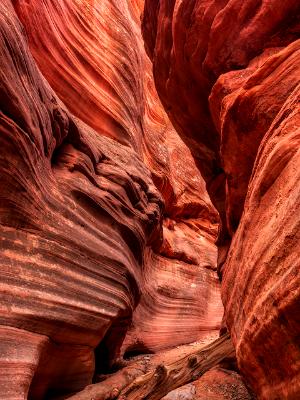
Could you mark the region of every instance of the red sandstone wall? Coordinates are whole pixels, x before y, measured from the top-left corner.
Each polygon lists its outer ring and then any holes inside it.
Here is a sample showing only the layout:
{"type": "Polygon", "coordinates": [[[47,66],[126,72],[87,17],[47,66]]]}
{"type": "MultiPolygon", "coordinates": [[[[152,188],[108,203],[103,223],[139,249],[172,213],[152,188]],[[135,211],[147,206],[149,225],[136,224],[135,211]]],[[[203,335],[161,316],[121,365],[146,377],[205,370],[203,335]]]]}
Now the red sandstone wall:
{"type": "Polygon", "coordinates": [[[138,19],[141,2],[113,1],[79,1],[71,0],[15,1],[5,0],[0,4],[1,98],[0,127],[0,213],[2,250],[1,257],[2,272],[0,281],[1,371],[0,397],[7,400],[29,398],[36,399],[78,391],[91,382],[95,371],[111,364],[126,351],[138,351],[141,344],[152,351],[199,339],[218,331],[223,311],[216,271],[216,249],[214,242],[217,232],[218,216],[207,195],[204,183],[189,151],[174,130],[160,105],[151,76],[150,61],[145,57],[138,19]]]}
{"type": "Polygon", "coordinates": [[[222,296],[225,307],[225,319],[235,344],[239,366],[261,399],[294,399],[300,397],[299,340],[300,323],[299,318],[300,279],[299,268],[299,166],[299,83],[300,69],[299,34],[300,6],[298,1],[210,0],[204,1],[146,0],[143,21],[143,32],[147,50],[153,62],[154,76],[159,95],[170,118],[179,133],[188,144],[207,183],[209,192],[222,217],[222,229],[219,239],[219,268],[222,275],[222,296]]]}
{"type": "MultiPolygon", "coordinates": [[[[222,277],[222,296],[225,307],[225,320],[235,345],[240,369],[261,399],[296,399],[299,394],[299,214],[299,2],[223,0],[146,0],[143,21],[143,32],[147,51],[153,63],[155,81],[161,101],[174,126],[188,147],[180,139],[162,108],[153,83],[150,61],[146,58],[140,31],[139,15],[143,7],[141,0],[41,0],[3,0],[0,6],[0,105],[0,227],[1,231],[0,326],[0,397],[4,399],[39,399],[78,391],[91,382],[94,375],[130,352],[156,351],[214,335],[218,329],[223,311],[216,272],[216,240],[219,218],[206,192],[205,183],[223,222],[219,234],[219,272],[222,277]]],[[[194,389],[199,396],[207,395],[206,381],[210,387],[223,373],[213,372],[195,384],[194,389]]],[[[232,375],[232,385],[240,380],[232,375]]]]}

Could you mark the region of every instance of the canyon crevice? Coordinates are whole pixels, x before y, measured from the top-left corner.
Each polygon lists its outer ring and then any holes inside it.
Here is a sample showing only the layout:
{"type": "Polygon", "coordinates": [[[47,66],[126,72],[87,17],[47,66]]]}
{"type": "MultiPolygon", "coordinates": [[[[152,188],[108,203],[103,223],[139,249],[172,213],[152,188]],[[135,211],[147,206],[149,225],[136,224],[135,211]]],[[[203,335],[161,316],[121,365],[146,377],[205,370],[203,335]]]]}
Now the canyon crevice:
{"type": "Polygon", "coordinates": [[[300,116],[299,111],[300,77],[300,6],[298,1],[211,0],[2,0],[0,7],[0,147],[0,227],[1,231],[0,324],[0,399],[11,400],[205,399],[209,400],[296,399],[300,397],[300,236],[300,116]]]}

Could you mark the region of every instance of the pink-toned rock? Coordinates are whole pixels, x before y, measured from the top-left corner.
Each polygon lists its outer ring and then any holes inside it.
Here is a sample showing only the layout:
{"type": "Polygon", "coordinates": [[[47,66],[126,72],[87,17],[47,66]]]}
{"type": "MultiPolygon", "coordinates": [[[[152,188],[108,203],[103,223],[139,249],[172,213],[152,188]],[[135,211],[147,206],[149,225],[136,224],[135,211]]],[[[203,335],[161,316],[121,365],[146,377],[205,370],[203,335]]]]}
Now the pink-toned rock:
{"type": "Polygon", "coordinates": [[[144,278],[142,298],[133,315],[133,321],[122,347],[122,352],[128,356],[137,353],[150,353],[176,345],[202,339],[213,334],[218,334],[223,308],[219,298],[219,283],[214,271],[207,269],[196,263],[192,264],[160,256],[151,252],[148,257],[143,271],[144,278]]]}
{"type": "Polygon", "coordinates": [[[27,398],[30,385],[40,361],[40,356],[43,350],[48,344],[48,338],[31,332],[6,326],[1,326],[0,329],[1,344],[0,367],[0,378],[1,398],[6,399],[16,399],[27,398]]]}
{"type": "MultiPolygon", "coordinates": [[[[125,131],[135,134],[130,138],[129,144],[141,153],[145,163],[151,171],[154,182],[164,198],[166,219],[163,232],[162,245],[156,244],[154,253],[147,252],[142,272],[143,282],[140,287],[142,295],[139,308],[133,317],[134,335],[130,333],[123,346],[123,351],[140,347],[155,350],[195,340],[219,327],[223,312],[219,296],[219,285],[214,271],[216,264],[216,248],[214,244],[217,231],[218,217],[207,194],[204,181],[196,167],[190,152],[174,130],[162,108],[155,89],[151,72],[151,63],[144,52],[138,17],[141,3],[95,3],[87,8],[86,3],[81,1],[74,4],[68,0],[60,1],[60,6],[48,1],[32,2],[30,6],[19,0],[17,10],[28,32],[30,46],[40,68],[65,104],[78,115],[103,135],[103,129],[93,124],[94,120],[103,125],[103,101],[111,101],[110,112],[118,114],[118,108],[124,108],[124,99],[132,92],[131,118],[124,119],[123,124],[125,131]],[[117,25],[103,31],[103,21],[117,16],[120,10],[128,16],[121,32],[117,25]],[[61,57],[69,50],[69,42],[86,42],[86,47],[79,50],[73,45],[72,50],[76,62],[70,63],[68,59],[62,62],[61,57]],[[110,79],[117,91],[102,101],[103,89],[100,83],[104,79],[110,79]],[[64,14],[59,13],[60,8],[67,10],[73,29],[60,29],[64,24],[64,14]],[[70,91],[66,83],[72,78],[76,83],[76,92],[70,91]],[[110,46],[111,57],[103,57],[102,46],[110,46]],[[87,100],[93,95],[99,100],[91,109],[87,100]],[[35,20],[45,20],[46,30],[41,31],[35,20]],[[96,73],[98,85],[91,85],[90,81],[96,73]],[[45,49],[55,45],[55,51],[46,54],[45,49]],[[92,38],[86,33],[85,24],[93,34],[92,38]],[[192,306],[194,310],[192,317],[186,310],[192,306]],[[165,290],[166,296],[161,300],[160,290],[165,290]],[[125,69],[124,59],[131,64],[125,69]],[[75,56],[78,51],[83,52],[82,57],[75,56]],[[121,67],[125,70],[121,77],[119,73],[121,67]],[[87,11],[94,18],[86,18],[87,11]],[[121,87],[120,80],[123,76],[125,80],[121,87]],[[104,40],[106,36],[110,38],[109,44],[104,40]],[[155,302],[150,309],[146,304],[155,302]],[[83,14],[83,20],[76,17],[83,14]],[[123,30],[129,31],[124,37],[123,30]],[[107,63],[111,69],[104,68],[107,63]],[[177,229],[169,228],[175,224],[177,229]],[[130,46],[130,52],[125,51],[130,46]]],[[[110,137],[117,134],[113,128],[110,137]]]]}
{"type": "MultiPolygon", "coordinates": [[[[43,398],[46,393],[57,390],[71,391],[78,390],[91,381],[94,373],[94,359],[93,350],[105,336],[115,334],[115,349],[121,343],[133,311],[138,302],[140,291],[141,267],[144,250],[160,226],[162,201],[144,164],[133,150],[98,134],[82,122],[73,117],[51,89],[37,68],[27,46],[23,31],[10,2],[6,0],[0,6],[2,28],[0,37],[1,59],[0,83],[1,87],[1,111],[0,134],[1,148],[1,197],[0,201],[1,233],[1,259],[2,269],[0,289],[1,325],[26,330],[50,338],[58,347],[42,354],[39,341],[28,343],[31,348],[28,360],[15,371],[15,381],[21,380],[23,375],[28,375],[26,383],[8,395],[4,385],[0,397],[8,399],[25,398],[32,375],[46,378],[33,380],[30,391],[40,394],[35,398],[43,398]],[[29,360],[34,357],[36,366],[29,360]]],[[[6,342],[1,341],[1,351],[9,353],[6,342]]],[[[9,374],[3,380],[12,378],[9,374]]]]}
{"type": "Polygon", "coordinates": [[[135,21],[137,4],[133,7],[130,1],[88,0],[89,1],[59,0],[55,2],[51,0],[33,1],[15,0],[15,8],[26,29],[31,51],[43,74],[55,91],[73,114],[93,128],[100,134],[111,137],[120,142],[140,150],[141,146],[143,124],[144,92],[140,79],[142,67],[141,52],[141,44],[138,40],[139,33],[135,21]]]}
{"type": "Polygon", "coordinates": [[[184,144],[178,140],[178,136],[173,132],[168,131],[166,139],[165,149],[168,157],[167,170],[164,175],[164,183],[167,179],[168,185],[159,186],[165,199],[165,217],[163,223],[163,238],[161,246],[154,251],[150,250],[146,253],[143,271],[143,291],[140,303],[134,313],[131,327],[122,347],[122,351],[128,354],[143,351],[154,352],[164,348],[198,340],[219,329],[222,317],[223,308],[219,298],[219,283],[216,273],[216,247],[214,243],[217,234],[218,222],[218,217],[208,198],[203,179],[197,170],[190,153],[184,144]]]}
{"type": "Polygon", "coordinates": [[[216,274],[216,248],[214,244],[218,227],[218,216],[207,195],[204,182],[189,151],[172,127],[157,97],[151,76],[150,63],[145,54],[137,15],[143,4],[139,1],[79,1],[75,0],[43,1],[4,0],[0,5],[1,99],[0,126],[0,214],[1,230],[0,327],[5,335],[11,331],[11,341],[1,340],[1,354],[7,354],[1,361],[2,381],[0,397],[7,400],[52,398],[78,391],[91,382],[95,372],[113,364],[133,344],[131,320],[137,326],[145,343],[155,350],[195,340],[218,329],[223,311],[216,274]],[[155,308],[140,310],[152,300],[155,308]],[[144,323],[145,315],[151,322],[151,330],[144,323]],[[12,365],[16,384],[12,384],[12,365]],[[160,321],[165,321],[165,329],[161,329],[160,321]]]}

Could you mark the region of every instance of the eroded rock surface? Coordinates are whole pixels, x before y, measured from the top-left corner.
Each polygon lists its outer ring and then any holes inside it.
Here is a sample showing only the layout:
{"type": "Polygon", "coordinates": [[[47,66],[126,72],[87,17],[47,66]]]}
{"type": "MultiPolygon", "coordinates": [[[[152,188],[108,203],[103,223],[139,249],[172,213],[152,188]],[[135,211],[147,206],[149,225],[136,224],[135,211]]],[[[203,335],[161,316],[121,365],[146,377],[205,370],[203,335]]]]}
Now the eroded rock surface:
{"type": "Polygon", "coordinates": [[[1,256],[2,270],[0,287],[1,363],[0,397],[4,399],[34,399],[53,398],[78,391],[91,383],[95,373],[111,366],[124,353],[134,351],[157,350],[215,335],[220,325],[223,311],[216,271],[216,249],[215,242],[219,218],[206,193],[205,185],[189,151],[172,127],[157,97],[151,75],[151,64],[144,52],[138,17],[143,4],[138,1],[67,0],[43,1],[4,0],[0,5],[1,99],[0,126],[0,182],[1,256]]]}
{"type": "Polygon", "coordinates": [[[142,5],[129,2],[94,2],[88,5],[82,1],[76,3],[64,0],[57,4],[48,1],[25,3],[19,0],[17,10],[29,34],[29,43],[38,65],[60,97],[71,110],[75,107],[74,112],[101,133],[105,132],[121,141],[121,137],[114,128],[109,129],[95,125],[91,121],[107,126],[102,116],[104,111],[117,116],[128,108],[131,114],[126,116],[119,125],[132,136],[129,144],[140,153],[165,201],[165,218],[162,247],[158,242],[154,251],[147,251],[142,272],[143,282],[141,305],[134,316],[133,323],[139,332],[125,342],[123,348],[129,347],[129,351],[137,351],[140,345],[152,350],[196,340],[211,331],[219,328],[222,310],[219,294],[219,284],[214,272],[216,261],[216,249],[214,243],[217,231],[218,217],[207,194],[204,182],[189,151],[169,122],[158,99],[151,74],[151,64],[144,51],[140,30],[139,13],[142,5]],[[76,62],[72,63],[67,59],[62,62],[62,54],[71,53],[76,62]],[[76,82],[76,93],[69,90],[67,82],[72,79],[76,82]],[[103,87],[103,80],[116,91],[106,94],[107,86],[103,87]],[[65,15],[69,15],[71,30],[65,27],[65,15]],[[92,108],[89,99],[93,95],[98,102],[92,108]],[[116,22],[107,30],[107,21],[120,21],[120,27],[116,22]],[[42,21],[48,29],[41,30],[36,20],[42,21]],[[121,14],[126,16],[123,23],[120,18],[121,14]],[[46,50],[49,46],[52,50],[49,55],[46,50]],[[106,57],[102,57],[104,44],[106,57]],[[79,97],[79,104],[73,102],[79,97]],[[82,57],[76,56],[79,50],[82,57]],[[130,97],[131,105],[126,101],[130,97]]]}
{"type": "Polygon", "coordinates": [[[143,23],[143,32],[148,53],[153,60],[154,76],[160,98],[177,130],[188,144],[207,183],[210,195],[221,216],[222,231],[219,237],[219,271],[222,276],[222,293],[225,309],[225,320],[236,348],[239,367],[261,399],[293,399],[300,396],[299,306],[300,296],[299,251],[299,204],[300,182],[298,174],[300,164],[299,151],[299,83],[300,69],[299,34],[300,6],[298,1],[283,2],[276,0],[266,2],[233,0],[183,1],[146,0],[143,23]]]}
{"type": "Polygon", "coordinates": [[[155,400],[193,379],[197,381],[167,396],[195,395],[216,398],[252,398],[237,374],[219,369],[208,372],[198,380],[199,376],[224,358],[223,350],[234,358],[231,342],[222,338],[202,353],[202,343],[214,340],[220,328],[223,311],[217,274],[217,249],[214,243],[218,237],[218,258],[225,312],[222,331],[229,330],[235,347],[239,368],[260,399],[296,399],[300,396],[299,305],[299,192],[299,78],[300,74],[299,1],[212,0],[94,0],[3,0],[0,5],[0,220],[1,224],[0,333],[0,397],[7,400],[56,399],[77,393],[85,400],[101,395],[96,384],[86,392],[83,388],[124,364],[122,359],[143,353],[154,353],[176,346],[165,360],[158,353],[155,368],[125,369],[109,377],[100,390],[114,397],[128,395],[139,400],[144,393],[155,400]],[[182,344],[197,341],[197,355],[189,358],[182,344]],[[140,16],[144,7],[142,28],[148,60],[141,35],[140,16]],[[117,393],[109,385],[124,385],[117,393]],[[180,374],[173,363],[175,358],[181,367],[180,374]],[[152,60],[156,88],[152,80],[152,60]]]}

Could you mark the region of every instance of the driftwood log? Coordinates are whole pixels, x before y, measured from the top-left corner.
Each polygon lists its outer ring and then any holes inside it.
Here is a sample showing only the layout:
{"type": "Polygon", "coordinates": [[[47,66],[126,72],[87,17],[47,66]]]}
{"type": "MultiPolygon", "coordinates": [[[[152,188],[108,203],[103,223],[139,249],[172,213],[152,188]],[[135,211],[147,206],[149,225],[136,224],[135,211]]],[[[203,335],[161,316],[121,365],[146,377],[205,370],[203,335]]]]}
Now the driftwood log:
{"type": "Polygon", "coordinates": [[[91,385],[87,387],[81,392],[68,398],[70,400],[159,400],[168,393],[173,390],[197,379],[206,372],[223,361],[234,356],[235,352],[229,335],[227,334],[205,346],[202,344],[193,345],[192,351],[187,354],[181,354],[179,350],[175,356],[170,354],[163,357],[163,360],[157,355],[151,359],[146,357],[142,360],[133,363],[112,375],[102,382],[91,385]]]}

